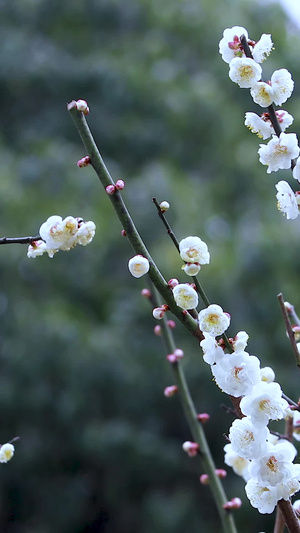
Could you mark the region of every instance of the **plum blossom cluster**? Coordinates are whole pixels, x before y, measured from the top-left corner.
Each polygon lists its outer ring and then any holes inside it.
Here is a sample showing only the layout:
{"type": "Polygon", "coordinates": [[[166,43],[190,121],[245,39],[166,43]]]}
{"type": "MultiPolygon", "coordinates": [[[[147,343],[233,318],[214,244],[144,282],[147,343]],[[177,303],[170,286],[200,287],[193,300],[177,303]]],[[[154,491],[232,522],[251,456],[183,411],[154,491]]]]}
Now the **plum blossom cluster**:
{"type": "Polygon", "coordinates": [[[210,263],[210,254],[207,247],[206,243],[196,236],[190,236],[181,240],[179,244],[179,250],[180,256],[185,263],[182,268],[188,276],[193,276],[197,275],[202,265],[210,263]]]}
{"type": "Polygon", "coordinates": [[[214,336],[206,332],[200,344],[202,348],[204,361],[211,365],[212,373],[218,386],[226,393],[234,397],[241,397],[240,408],[244,418],[234,420],[229,431],[229,437],[230,443],[224,447],[226,464],[232,467],[235,473],[243,477],[246,482],[245,490],[251,504],[261,513],[272,513],[279,499],[287,499],[300,489],[300,465],[292,464],[296,454],[296,448],[288,441],[279,439],[271,434],[267,426],[271,420],[279,420],[285,418],[289,412],[288,403],[282,397],[282,391],[279,384],[274,381],[275,375],[272,369],[268,367],[261,369],[259,359],[245,351],[247,344],[248,336],[246,332],[240,331],[232,341],[233,353],[226,353],[216,340],[214,336]]]}
{"type": "MultiPolygon", "coordinates": [[[[243,27],[236,26],[225,29],[222,39],[219,44],[219,50],[224,61],[229,63],[229,78],[243,88],[248,88],[255,103],[268,110],[260,115],[249,111],[245,115],[245,124],[250,130],[264,140],[272,138],[267,144],[261,144],[258,151],[260,163],[267,166],[267,173],[275,172],[281,169],[293,168],[293,177],[300,182],[300,164],[298,140],[295,133],[285,133],[286,129],[292,124],[294,119],[287,111],[274,109],[274,105],[281,106],[292,95],[294,84],[290,72],[283,68],[275,71],[269,81],[265,82],[261,79],[262,73],[261,62],[268,57],[273,47],[271,36],[264,33],[258,42],[249,39],[247,30],[243,27]],[[244,44],[246,40],[248,49],[246,53],[244,44]]],[[[288,183],[281,180],[276,186],[277,192],[276,196],[278,209],[289,219],[295,219],[299,214],[299,194],[294,192],[288,183]]]]}
{"type": "Polygon", "coordinates": [[[91,242],[95,234],[96,227],[93,221],[84,222],[82,218],[69,216],[64,219],[59,216],[55,215],[48,218],[40,227],[39,234],[41,238],[31,243],[28,248],[27,255],[30,258],[34,258],[42,255],[46,252],[51,259],[59,250],[68,251],[75,247],[77,245],[81,245],[85,246],[91,242]]]}

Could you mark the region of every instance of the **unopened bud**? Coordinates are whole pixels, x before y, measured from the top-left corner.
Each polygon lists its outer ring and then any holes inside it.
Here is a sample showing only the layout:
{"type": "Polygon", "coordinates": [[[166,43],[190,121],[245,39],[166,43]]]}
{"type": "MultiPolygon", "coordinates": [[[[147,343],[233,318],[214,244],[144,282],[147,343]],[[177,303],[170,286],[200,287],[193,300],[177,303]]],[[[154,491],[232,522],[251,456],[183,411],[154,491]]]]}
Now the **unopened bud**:
{"type": "Polygon", "coordinates": [[[124,237],[128,236],[127,235],[125,230],[124,229],[121,231],[121,235],[124,237]]]}
{"type": "Polygon", "coordinates": [[[200,483],[203,485],[209,485],[210,481],[209,480],[209,476],[206,474],[202,474],[200,477],[200,483]]]}
{"type": "Polygon", "coordinates": [[[116,189],[114,185],[107,185],[105,189],[107,194],[112,195],[115,193],[116,189]]]}
{"type": "Polygon", "coordinates": [[[234,498],[223,505],[223,508],[227,510],[237,509],[241,507],[242,503],[241,499],[237,497],[234,498]]]}
{"type": "Polygon", "coordinates": [[[196,276],[199,272],[201,267],[199,263],[186,263],[182,268],[183,271],[189,276],[196,276]]]}
{"type": "Polygon", "coordinates": [[[201,413],[197,415],[197,418],[202,424],[207,422],[210,418],[210,415],[207,413],[201,413]]]}
{"type": "Polygon", "coordinates": [[[164,317],[165,311],[162,307],[157,307],[159,308],[154,308],[152,312],[154,318],[158,320],[160,320],[164,317]]]}
{"type": "Polygon", "coordinates": [[[168,281],[168,286],[172,289],[179,284],[179,281],[178,280],[174,278],[173,280],[173,278],[168,281]]]}
{"type": "Polygon", "coordinates": [[[170,204],[166,201],[162,201],[159,205],[161,212],[165,212],[166,211],[170,208],[170,204]]]}
{"type": "Polygon", "coordinates": [[[161,336],[162,334],[161,327],[160,325],[156,325],[154,328],[154,334],[157,336],[161,336]]]}
{"type": "Polygon", "coordinates": [[[115,184],[116,189],[119,190],[123,190],[125,186],[125,182],[123,181],[124,180],[118,179],[115,184]]]}
{"type": "Polygon", "coordinates": [[[91,160],[89,156],[86,156],[81,159],[77,161],[77,167],[82,168],[88,166],[90,164],[91,160]]]}
{"type": "Polygon", "coordinates": [[[197,455],[199,451],[199,446],[197,443],[189,441],[187,441],[183,443],[182,447],[185,452],[191,457],[193,457],[197,455]]]}
{"type": "Polygon", "coordinates": [[[217,476],[221,479],[224,479],[227,475],[227,474],[226,470],[222,469],[216,469],[215,472],[217,476]]]}
{"type": "Polygon", "coordinates": [[[292,325],[292,330],[294,334],[295,340],[297,342],[299,342],[300,340],[300,326],[294,325],[293,327],[292,325]]]}
{"type": "Polygon", "coordinates": [[[175,321],[171,320],[168,320],[167,322],[167,326],[171,329],[175,329],[176,325],[175,321]]]}
{"type": "Polygon", "coordinates": [[[143,297],[150,298],[151,296],[151,292],[148,288],[144,288],[143,290],[142,288],[141,294],[143,297]]]}
{"type": "Polygon", "coordinates": [[[164,396],[167,397],[171,397],[178,392],[178,387],[175,385],[171,385],[173,386],[169,386],[164,389],[164,396]]]}
{"type": "Polygon", "coordinates": [[[78,110],[79,111],[83,112],[84,115],[88,115],[89,113],[89,108],[87,102],[84,100],[80,100],[76,101],[76,106],[78,110]]]}
{"type": "Polygon", "coordinates": [[[182,349],[178,348],[176,348],[174,352],[174,354],[177,358],[178,359],[182,359],[184,356],[184,351],[182,349]]]}

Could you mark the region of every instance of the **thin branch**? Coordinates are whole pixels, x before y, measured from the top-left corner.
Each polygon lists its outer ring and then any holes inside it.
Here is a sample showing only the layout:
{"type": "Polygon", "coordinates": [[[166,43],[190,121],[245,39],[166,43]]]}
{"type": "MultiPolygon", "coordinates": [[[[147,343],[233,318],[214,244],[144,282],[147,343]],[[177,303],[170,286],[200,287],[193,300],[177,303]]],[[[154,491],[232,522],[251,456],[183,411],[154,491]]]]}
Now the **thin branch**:
{"type": "MultiPolygon", "coordinates": [[[[228,499],[224,490],[221,480],[216,474],[216,468],[209,447],[202,424],[198,420],[196,410],[190,392],[180,360],[176,361],[171,366],[173,374],[179,393],[180,400],[185,414],[186,419],[194,440],[199,446],[200,453],[199,456],[204,471],[209,477],[209,484],[219,513],[223,528],[224,533],[237,533],[234,521],[232,514],[224,509],[223,505],[227,503],[228,499]]],[[[163,338],[167,354],[174,353],[176,347],[173,335],[172,330],[168,327],[166,317],[161,321],[163,338]]],[[[156,299],[156,305],[159,306],[161,304],[156,299]]]]}
{"type": "Polygon", "coordinates": [[[284,519],[287,528],[290,533],[300,533],[300,524],[296,514],[290,501],[286,501],[282,499],[278,501],[278,506],[284,519]]]}
{"type": "MultiPolygon", "coordinates": [[[[158,212],[159,216],[167,230],[168,235],[170,236],[179,253],[179,244],[177,239],[170,225],[165,216],[163,211],[162,211],[158,202],[155,196],[152,200],[156,207],[158,212]]],[[[196,275],[191,277],[195,285],[196,289],[202,300],[207,307],[211,304],[205,293],[196,275]]],[[[232,347],[226,334],[224,333],[222,337],[227,348],[230,353],[234,352],[233,351],[232,347]]]]}
{"type": "Polygon", "coordinates": [[[35,241],[40,240],[42,240],[40,236],[38,235],[34,237],[24,237],[10,238],[6,237],[0,238],[0,245],[9,244],[30,244],[35,241]]]}
{"type": "Polygon", "coordinates": [[[294,335],[289,319],[288,313],[285,306],[283,297],[282,293],[281,293],[277,295],[277,296],[280,306],[283,318],[288,336],[290,340],[291,344],[295,357],[297,366],[300,367],[300,356],[296,343],[294,335]]]}
{"type": "MultiPolygon", "coordinates": [[[[198,340],[202,340],[203,336],[199,329],[197,321],[192,318],[190,314],[185,312],[176,305],[172,291],[153,260],[135,226],[120,193],[117,189],[115,193],[108,196],[119,219],[130,243],[136,254],[140,254],[147,258],[150,264],[149,277],[162,297],[164,301],[169,307],[172,313],[176,316],[192,335],[194,335],[198,340]]],[[[108,185],[115,185],[113,180],[105,164],[94,140],[83,113],[77,110],[76,102],[72,101],[67,107],[89,156],[93,167],[105,190],[108,185]]]]}

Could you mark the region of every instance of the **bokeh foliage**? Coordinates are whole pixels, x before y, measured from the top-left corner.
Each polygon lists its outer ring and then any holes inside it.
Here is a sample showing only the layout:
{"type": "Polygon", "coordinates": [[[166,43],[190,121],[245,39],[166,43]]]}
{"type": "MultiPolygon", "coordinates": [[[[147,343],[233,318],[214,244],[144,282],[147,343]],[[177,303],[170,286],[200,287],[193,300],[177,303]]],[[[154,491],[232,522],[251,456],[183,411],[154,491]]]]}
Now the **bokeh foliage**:
{"type": "MultiPolygon", "coordinates": [[[[243,24],[255,40],[264,32],[272,34],[276,49],[265,65],[265,76],[282,67],[290,69],[296,82],[294,97],[283,107],[295,116],[295,132],[300,127],[298,37],[289,28],[279,7],[238,0],[76,0],[2,0],[0,21],[2,41],[0,60],[1,116],[1,178],[0,182],[1,236],[35,235],[41,223],[52,214],[80,216],[97,224],[97,231],[93,244],[54,256],[27,260],[25,247],[18,245],[1,247],[0,317],[1,321],[0,383],[1,443],[20,435],[14,460],[0,469],[0,531],[11,533],[169,533],[219,530],[219,524],[208,489],[199,485],[200,464],[182,454],[181,443],[191,437],[176,397],[166,401],[162,390],[173,381],[159,338],[153,336],[154,321],[147,303],[139,296],[145,282],[130,278],[126,264],[132,253],[93,169],[77,169],[76,162],[85,153],[65,106],[68,101],[84,97],[92,108],[88,121],[113,177],[126,179],[124,197],[146,243],[166,278],[175,277],[188,281],[180,270],[181,262],[158,219],[151,198],[170,201],[169,219],[179,239],[189,235],[198,235],[209,244],[212,265],[202,268],[200,278],[211,301],[221,304],[232,316],[231,336],[244,328],[250,335],[250,352],[259,355],[264,366],[272,365],[286,393],[297,399],[299,392],[297,376],[276,299],[279,290],[300,309],[299,285],[299,221],[288,222],[276,211],[275,182],[292,177],[288,172],[267,175],[257,158],[258,140],[243,127],[244,111],[257,111],[248,94],[229,81],[227,68],[217,52],[223,28],[243,24]]],[[[175,331],[177,344],[186,351],[185,367],[198,410],[212,413],[207,430],[217,465],[222,468],[224,436],[231,422],[220,406],[229,400],[212,383],[209,367],[203,364],[198,344],[179,325],[175,331]]],[[[260,516],[246,501],[241,480],[230,474],[224,484],[229,496],[242,495],[245,505],[236,515],[239,529],[251,532],[270,528],[274,517],[260,516]]]]}

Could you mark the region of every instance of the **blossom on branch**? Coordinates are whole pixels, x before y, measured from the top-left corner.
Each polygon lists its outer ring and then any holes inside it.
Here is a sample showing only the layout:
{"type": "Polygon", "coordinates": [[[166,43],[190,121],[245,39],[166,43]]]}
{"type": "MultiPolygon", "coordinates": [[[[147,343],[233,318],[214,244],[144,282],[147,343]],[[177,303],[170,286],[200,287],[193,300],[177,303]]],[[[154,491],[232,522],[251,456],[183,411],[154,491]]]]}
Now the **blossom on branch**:
{"type": "Polygon", "coordinates": [[[245,54],[241,44],[240,38],[243,34],[248,41],[248,33],[246,29],[242,27],[238,26],[233,26],[235,27],[225,29],[223,33],[223,37],[219,43],[219,51],[222,56],[222,58],[226,63],[230,63],[233,58],[237,57],[245,57],[245,54]]]}
{"type": "Polygon", "coordinates": [[[190,263],[197,263],[200,265],[208,264],[210,261],[210,253],[209,255],[207,244],[198,237],[196,236],[190,236],[183,239],[179,242],[179,248],[180,256],[185,262],[190,263]]]}
{"type": "Polygon", "coordinates": [[[299,149],[297,137],[295,133],[285,134],[287,133],[281,133],[279,137],[273,135],[271,140],[265,145],[261,143],[258,151],[259,155],[259,161],[263,164],[268,166],[267,173],[281,169],[287,169],[291,167],[291,160],[299,156],[299,149]]]}
{"type": "Polygon", "coordinates": [[[191,285],[187,284],[177,284],[173,289],[173,294],[176,304],[184,310],[188,310],[196,308],[198,305],[198,295],[191,285]]]}
{"type": "Polygon", "coordinates": [[[240,58],[238,57],[231,60],[230,65],[229,76],[232,81],[236,83],[242,88],[250,88],[254,86],[261,78],[262,72],[260,65],[256,63],[253,59],[249,58],[240,58]]]}
{"type": "Polygon", "coordinates": [[[198,316],[200,330],[209,334],[214,337],[221,335],[227,330],[230,324],[230,315],[224,312],[220,306],[216,304],[211,304],[205,309],[201,311],[198,316]]]}
{"type": "Polygon", "coordinates": [[[295,219],[299,214],[299,209],[295,193],[293,191],[287,182],[282,180],[275,185],[277,192],[276,196],[277,200],[277,207],[282,213],[286,215],[287,219],[295,219]]]}
{"type": "Polygon", "coordinates": [[[11,443],[7,443],[0,446],[0,463],[5,463],[9,461],[13,457],[15,449],[13,445],[11,443]]]}
{"type": "Polygon", "coordinates": [[[148,273],[150,266],[148,259],[141,255],[136,255],[130,259],[128,263],[128,267],[130,272],[135,278],[139,278],[148,273]]]}

